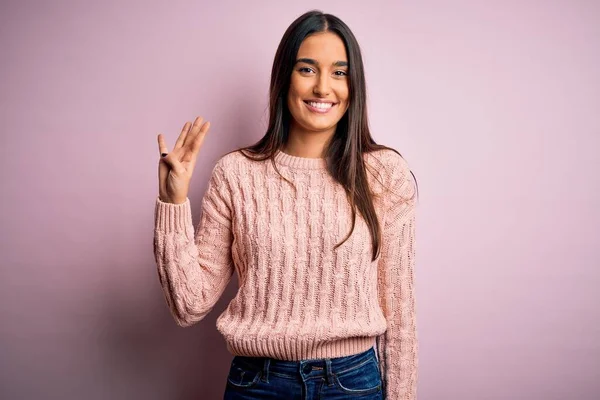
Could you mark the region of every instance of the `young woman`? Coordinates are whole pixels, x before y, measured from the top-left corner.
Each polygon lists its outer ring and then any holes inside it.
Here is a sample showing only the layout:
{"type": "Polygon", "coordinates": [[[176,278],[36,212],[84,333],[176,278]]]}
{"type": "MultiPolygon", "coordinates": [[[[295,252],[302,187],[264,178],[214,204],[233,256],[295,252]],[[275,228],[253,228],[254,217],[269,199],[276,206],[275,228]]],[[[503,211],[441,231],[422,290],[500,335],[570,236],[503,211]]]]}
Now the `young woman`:
{"type": "Polygon", "coordinates": [[[196,159],[210,125],[198,116],[192,125],[187,121],[170,154],[162,135],[158,135],[159,151],[159,196],[156,201],[154,250],[160,279],[170,309],[179,326],[189,326],[203,319],[218,301],[235,271],[239,279],[238,293],[215,323],[233,357],[226,383],[225,399],[416,399],[417,339],[413,282],[416,181],[405,160],[396,150],[375,143],[368,127],[364,71],[359,45],[347,25],[334,16],[313,10],[297,18],[286,31],[275,54],[270,85],[270,117],[267,132],[256,144],[224,155],[216,163],[202,201],[201,221],[194,232],[188,190],[196,159]]]}

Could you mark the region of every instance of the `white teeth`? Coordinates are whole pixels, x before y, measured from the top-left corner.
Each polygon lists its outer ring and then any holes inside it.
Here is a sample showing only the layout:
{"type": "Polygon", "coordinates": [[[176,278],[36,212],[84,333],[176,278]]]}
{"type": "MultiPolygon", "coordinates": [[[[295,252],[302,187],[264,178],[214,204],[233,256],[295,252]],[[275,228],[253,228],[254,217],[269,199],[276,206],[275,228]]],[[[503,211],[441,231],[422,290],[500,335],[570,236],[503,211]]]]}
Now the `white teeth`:
{"type": "Polygon", "coordinates": [[[327,109],[332,107],[332,103],[325,103],[309,102],[309,104],[313,107],[323,109],[327,109]]]}

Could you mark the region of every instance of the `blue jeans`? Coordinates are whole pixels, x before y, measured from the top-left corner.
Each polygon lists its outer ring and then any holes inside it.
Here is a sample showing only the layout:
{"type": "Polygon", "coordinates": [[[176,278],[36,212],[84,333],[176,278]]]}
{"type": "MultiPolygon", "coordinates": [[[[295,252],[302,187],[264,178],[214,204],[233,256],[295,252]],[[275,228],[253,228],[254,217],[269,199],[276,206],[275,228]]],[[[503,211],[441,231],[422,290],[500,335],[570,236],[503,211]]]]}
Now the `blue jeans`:
{"type": "Polygon", "coordinates": [[[332,400],[357,399],[364,400],[383,400],[381,375],[373,346],[368,350],[358,354],[343,357],[315,359],[296,361],[287,361],[264,357],[256,357],[234,356],[227,379],[224,400],[267,400],[271,399],[300,400],[325,399],[332,400]]]}

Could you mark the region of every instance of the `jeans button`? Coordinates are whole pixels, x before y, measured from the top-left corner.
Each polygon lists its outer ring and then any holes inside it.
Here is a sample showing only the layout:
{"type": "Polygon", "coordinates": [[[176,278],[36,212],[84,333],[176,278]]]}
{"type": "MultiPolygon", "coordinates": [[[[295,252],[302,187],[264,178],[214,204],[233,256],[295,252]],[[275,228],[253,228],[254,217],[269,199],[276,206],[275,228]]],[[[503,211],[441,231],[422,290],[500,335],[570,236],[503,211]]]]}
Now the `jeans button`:
{"type": "Polygon", "coordinates": [[[306,365],[304,368],[304,373],[307,374],[311,372],[312,368],[310,365],[306,365]]]}

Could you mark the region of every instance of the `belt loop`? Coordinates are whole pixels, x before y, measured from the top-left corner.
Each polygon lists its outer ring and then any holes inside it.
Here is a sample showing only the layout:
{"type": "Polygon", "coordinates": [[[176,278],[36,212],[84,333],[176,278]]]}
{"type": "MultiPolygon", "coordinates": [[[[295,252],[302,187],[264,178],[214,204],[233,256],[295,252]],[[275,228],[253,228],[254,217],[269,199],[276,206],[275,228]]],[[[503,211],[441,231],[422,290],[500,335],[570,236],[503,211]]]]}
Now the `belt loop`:
{"type": "Polygon", "coordinates": [[[270,363],[270,358],[268,357],[266,357],[264,361],[263,374],[263,375],[261,378],[262,381],[268,383],[268,378],[270,363]]]}
{"type": "Polygon", "coordinates": [[[331,360],[330,358],[326,358],[325,360],[326,366],[327,382],[329,386],[332,386],[334,384],[333,377],[333,373],[332,369],[331,360]]]}

